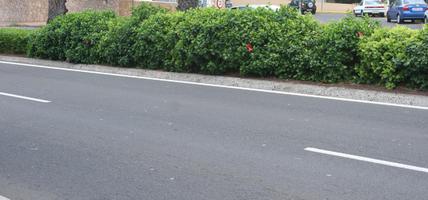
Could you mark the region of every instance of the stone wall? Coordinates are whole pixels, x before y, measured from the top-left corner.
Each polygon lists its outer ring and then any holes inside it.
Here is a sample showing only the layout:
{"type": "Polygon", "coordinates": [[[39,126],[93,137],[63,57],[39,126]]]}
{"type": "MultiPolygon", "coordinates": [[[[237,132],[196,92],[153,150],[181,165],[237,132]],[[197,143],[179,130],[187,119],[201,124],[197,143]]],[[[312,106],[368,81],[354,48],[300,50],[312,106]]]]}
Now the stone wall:
{"type": "MultiPolygon", "coordinates": [[[[131,7],[136,7],[143,1],[133,0],[120,0],[119,7],[119,14],[122,16],[130,16],[131,14],[131,7]]],[[[175,3],[157,2],[148,2],[156,6],[162,6],[162,7],[170,9],[172,11],[174,11],[176,8],[177,4],[175,3]]]]}
{"type": "Polygon", "coordinates": [[[70,13],[71,12],[81,12],[86,10],[90,8],[96,10],[107,10],[111,9],[117,13],[119,13],[119,0],[67,0],[66,6],[70,13]]]}
{"type": "MultiPolygon", "coordinates": [[[[15,24],[36,25],[44,25],[47,19],[48,11],[48,0],[0,0],[0,26],[15,24]]],[[[111,9],[122,16],[129,16],[131,13],[129,8],[133,6],[136,7],[142,1],[138,0],[67,0],[67,7],[70,12],[81,12],[90,8],[97,10],[106,10],[111,9]]],[[[352,10],[355,5],[351,4],[323,3],[319,0],[317,1],[318,11],[323,11],[344,12],[349,9],[352,10]]],[[[233,6],[251,4],[265,4],[270,3],[275,5],[288,4],[291,0],[231,0],[233,6]]],[[[176,3],[154,2],[150,2],[156,5],[160,5],[175,11],[176,3]]]]}
{"type": "Polygon", "coordinates": [[[287,4],[291,1],[287,0],[230,0],[230,1],[233,5],[234,6],[242,5],[253,4],[266,4],[270,3],[274,5],[287,4]]]}
{"type": "Polygon", "coordinates": [[[21,24],[38,25],[43,24],[47,20],[48,10],[48,0],[0,0],[0,25],[21,24]]]}
{"type": "MultiPolygon", "coordinates": [[[[46,22],[48,14],[48,0],[0,0],[0,26],[4,26],[16,24],[39,26],[44,25],[46,22]]],[[[136,7],[142,1],[136,0],[67,0],[66,6],[70,13],[75,12],[81,12],[91,8],[95,10],[107,10],[111,9],[122,16],[129,16],[131,13],[130,9],[132,6],[136,7]]],[[[155,2],[150,2],[153,4],[168,8],[175,11],[176,3],[155,2]]]]}

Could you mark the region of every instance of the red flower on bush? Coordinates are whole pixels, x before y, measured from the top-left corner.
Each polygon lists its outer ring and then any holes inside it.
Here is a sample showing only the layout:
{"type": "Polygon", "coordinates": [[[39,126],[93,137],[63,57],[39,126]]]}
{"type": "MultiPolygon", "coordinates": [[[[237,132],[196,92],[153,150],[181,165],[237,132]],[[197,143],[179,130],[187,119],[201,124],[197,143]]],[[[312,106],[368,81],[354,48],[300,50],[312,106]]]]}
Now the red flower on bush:
{"type": "Polygon", "coordinates": [[[363,34],[360,32],[358,32],[359,36],[362,37],[363,37],[363,34]]]}
{"type": "Polygon", "coordinates": [[[251,52],[252,52],[252,48],[251,44],[247,44],[248,51],[251,52]]]}
{"type": "Polygon", "coordinates": [[[85,43],[88,44],[89,44],[89,40],[86,40],[85,43]]]}

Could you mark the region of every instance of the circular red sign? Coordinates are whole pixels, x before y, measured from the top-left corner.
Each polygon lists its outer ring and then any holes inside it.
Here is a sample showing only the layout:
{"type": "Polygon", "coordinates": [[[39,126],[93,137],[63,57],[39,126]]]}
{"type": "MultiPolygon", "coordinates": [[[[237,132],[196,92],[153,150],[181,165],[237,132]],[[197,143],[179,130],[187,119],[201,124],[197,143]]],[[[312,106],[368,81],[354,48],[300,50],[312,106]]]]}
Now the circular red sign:
{"type": "Polygon", "coordinates": [[[224,8],[223,7],[223,0],[216,0],[216,5],[218,9],[224,8]]]}

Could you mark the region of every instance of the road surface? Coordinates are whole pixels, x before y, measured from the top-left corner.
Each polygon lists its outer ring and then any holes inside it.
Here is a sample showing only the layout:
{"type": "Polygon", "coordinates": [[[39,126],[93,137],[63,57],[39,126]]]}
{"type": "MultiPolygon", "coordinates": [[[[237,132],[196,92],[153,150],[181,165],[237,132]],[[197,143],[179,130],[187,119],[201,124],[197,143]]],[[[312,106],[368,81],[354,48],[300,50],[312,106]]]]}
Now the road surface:
{"type": "MultiPolygon", "coordinates": [[[[408,28],[421,30],[422,29],[424,24],[423,23],[422,21],[412,22],[409,21],[404,23],[405,24],[397,24],[395,21],[389,22],[386,21],[386,17],[371,17],[371,19],[375,20],[380,21],[382,27],[394,27],[398,25],[407,26],[408,28]]],[[[317,21],[327,23],[331,21],[340,19],[346,17],[346,14],[332,13],[318,13],[314,15],[314,19],[319,20],[317,21]]]]}
{"type": "Polygon", "coordinates": [[[140,199],[161,200],[237,200],[264,199],[268,200],[371,199],[427,199],[428,186],[428,110],[334,100],[207,86],[123,77],[0,63],[0,199],[21,200],[132,200],[140,199]]]}

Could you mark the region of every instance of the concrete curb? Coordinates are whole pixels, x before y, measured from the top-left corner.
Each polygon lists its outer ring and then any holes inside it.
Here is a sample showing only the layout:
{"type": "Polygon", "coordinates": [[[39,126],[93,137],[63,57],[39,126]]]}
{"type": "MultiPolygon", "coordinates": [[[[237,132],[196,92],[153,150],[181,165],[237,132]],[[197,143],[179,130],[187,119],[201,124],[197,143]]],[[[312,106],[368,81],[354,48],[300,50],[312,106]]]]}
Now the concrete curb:
{"type": "Polygon", "coordinates": [[[48,66],[62,68],[82,70],[127,75],[181,81],[230,86],[267,90],[278,91],[311,95],[316,95],[330,97],[344,98],[358,100],[407,105],[428,107],[428,96],[413,94],[405,94],[392,91],[390,92],[342,87],[318,85],[277,81],[254,79],[232,77],[216,76],[196,74],[166,72],[151,70],[128,68],[124,68],[96,65],[73,64],[64,62],[44,60],[21,57],[9,56],[0,55],[0,61],[14,62],[48,66]]]}

